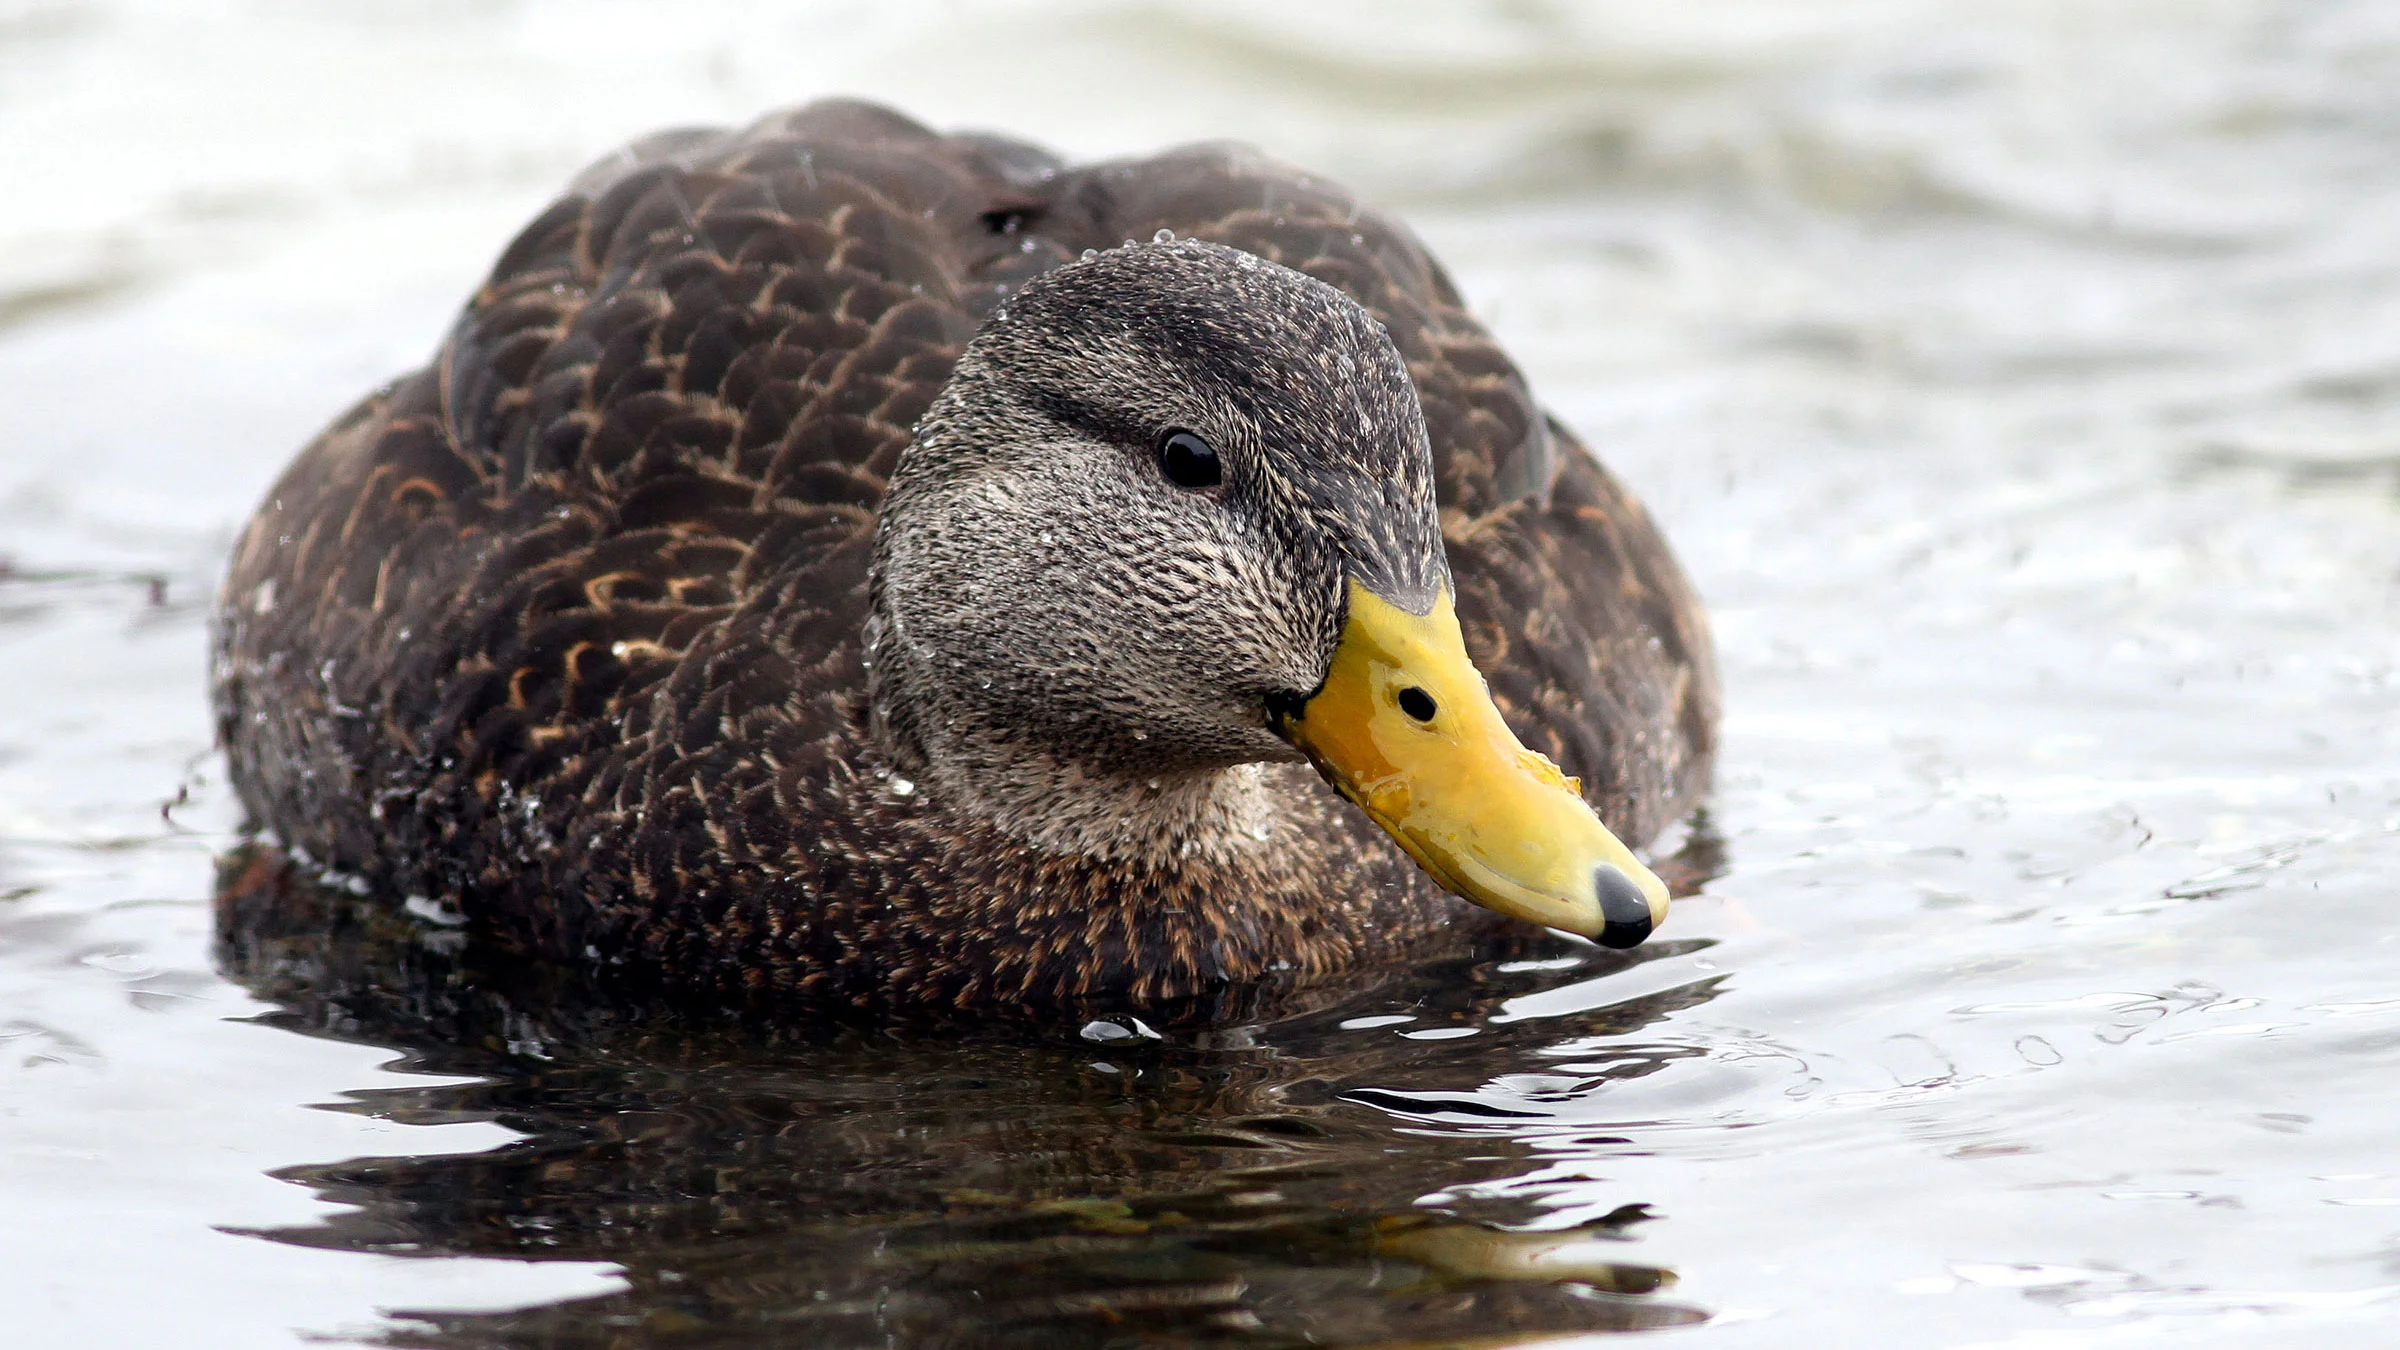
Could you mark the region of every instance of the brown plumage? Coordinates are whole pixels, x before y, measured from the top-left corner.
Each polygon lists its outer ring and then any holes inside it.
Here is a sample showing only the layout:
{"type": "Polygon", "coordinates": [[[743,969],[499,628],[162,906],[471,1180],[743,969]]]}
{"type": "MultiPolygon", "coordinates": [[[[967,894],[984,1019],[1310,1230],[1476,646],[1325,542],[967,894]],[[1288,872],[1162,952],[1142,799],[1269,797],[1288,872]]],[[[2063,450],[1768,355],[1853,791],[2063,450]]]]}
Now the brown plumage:
{"type": "MultiPolygon", "coordinates": [[[[389,894],[454,905],[480,934],[615,988],[722,1006],[1045,1007],[1096,999],[1158,1004],[1257,983],[1317,984],[1438,943],[1469,913],[1302,764],[1202,765],[1274,809],[1256,848],[1193,825],[1155,848],[1073,848],[971,803],[892,709],[873,707],[865,641],[885,488],[972,336],[1029,283],[1091,251],[1162,286],[1241,250],[1331,285],[1380,321],[1421,406],[1431,491],[1467,646],[1516,734],[1582,779],[1587,798],[1628,842],[1645,840],[1697,803],[1713,754],[1716,683],[1701,609],[1641,507],[1551,418],[1412,235],[1329,184],[1243,150],[1210,146],[1083,168],[990,136],[941,136],[866,104],[825,102],[744,130],[658,135],[590,170],[507,249],[430,366],[371,395],[311,444],[274,488],[238,547],[221,599],[215,681],[221,735],[252,818],[297,854],[389,894]],[[1117,250],[1163,230],[1192,243],[1117,250]]],[[[1383,520],[1385,496],[1406,508],[1407,464],[1342,476],[1281,447],[1262,473],[1355,525],[1342,547],[1407,572],[1410,528],[1383,520]]],[[[1180,789],[1128,779],[1127,812],[1145,821],[1180,789]]],[[[1133,651],[1158,635],[1097,629],[1059,637],[1133,651]]],[[[972,406],[943,414],[960,445],[981,425],[972,406]]],[[[1270,371],[1283,318],[1256,325],[1270,371]]],[[[1314,529],[1268,515],[1268,529],[1306,540],[1314,529]]],[[[1052,540],[997,562],[1022,569],[1052,540]]],[[[1181,396],[1170,371],[1147,397],[1181,396]]]]}

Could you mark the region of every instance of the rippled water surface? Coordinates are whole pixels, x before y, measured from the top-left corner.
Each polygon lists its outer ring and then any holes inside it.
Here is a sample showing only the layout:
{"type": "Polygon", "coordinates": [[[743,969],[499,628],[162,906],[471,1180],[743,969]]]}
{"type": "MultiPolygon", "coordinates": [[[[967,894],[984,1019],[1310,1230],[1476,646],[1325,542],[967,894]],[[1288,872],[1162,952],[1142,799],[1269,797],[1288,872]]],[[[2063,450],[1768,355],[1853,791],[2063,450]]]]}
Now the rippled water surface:
{"type": "Polygon", "coordinates": [[[422,1346],[1517,1344],[1637,1330],[1713,1346],[2387,1345],[2400,1340],[2400,738],[2400,14],[2374,0],[1390,5],[214,4],[0,0],[0,1254],[12,1344],[253,1347],[327,1340],[422,1346]],[[641,1023],[568,1038],[461,972],[437,933],[342,896],[287,899],[302,923],[244,922],[287,879],[242,854],[201,698],[206,600],[229,537],[280,463],[359,390],[420,360],[499,243],[582,161],[656,124],[724,120],[836,89],[1098,155],[1231,134],[1344,178],[1416,223],[1557,409],[1652,503],[1711,605],[1728,677],[1718,876],[1630,958],[1552,939],[1412,973],[1297,1017],[1158,1039],[1127,1023],[985,1040],[862,1031],[764,1038],[641,1023]]]}

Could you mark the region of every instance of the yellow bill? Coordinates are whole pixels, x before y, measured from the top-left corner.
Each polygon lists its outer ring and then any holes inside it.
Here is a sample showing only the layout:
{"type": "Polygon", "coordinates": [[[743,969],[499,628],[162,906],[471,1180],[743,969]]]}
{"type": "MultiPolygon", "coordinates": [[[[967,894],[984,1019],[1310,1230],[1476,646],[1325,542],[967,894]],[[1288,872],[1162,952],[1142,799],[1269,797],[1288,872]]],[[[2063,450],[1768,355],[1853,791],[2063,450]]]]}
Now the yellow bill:
{"type": "Polygon", "coordinates": [[[1423,617],[1411,614],[1352,581],[1347,621],[1324,686],[1278,728],[1340,792],[1362,808],[1446,889],[1499,913],[1591,937],[1610,947],[1636,946],[1664,919],[1669,902],[1665,885],[1607,829],[1551,760],[1523,746],[1507,727],[1467,654],[1447,590],[1423,617]]]}

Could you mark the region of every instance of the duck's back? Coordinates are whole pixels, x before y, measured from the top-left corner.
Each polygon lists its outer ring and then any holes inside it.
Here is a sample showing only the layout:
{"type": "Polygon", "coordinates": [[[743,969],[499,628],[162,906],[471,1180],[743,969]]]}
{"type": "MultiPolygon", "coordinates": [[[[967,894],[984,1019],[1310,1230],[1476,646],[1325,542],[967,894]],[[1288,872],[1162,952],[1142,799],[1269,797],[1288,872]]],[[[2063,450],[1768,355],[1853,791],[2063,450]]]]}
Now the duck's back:
{"type": "MultiPolygon", "coordinates": [[[[1522,739],[1579,776],[1611,825],[1639,840],[1693,804],[1713,749],[1714,677],[1696,603],[1641,509],[1532,404],[1522,380],[1410,234],[1329,185],[1234,147],[1197,147],[1146,160],[1072,168],[1014,141],[939,135],[865,104],[824,103],[740,131],[665,133],[595,166],[512,243],[428,367],[367,398],[309,447],[273,490],[238,548],[221,602],[216,702],[235,781],[254,819],[302,855],[400,894],[463,898],[574,884],[603,852],[627,906],[684,904],[657,891],[688,887],[713,926],[778,926],[773,908],[743,907],[723,859],[808,847],[810,829],[853,871],[896,849],[843,803],[873,796],[860,645],[876,511],[896,460],[980,319],[1027,279],[1090,250],[1169,230],[1246,249],[1334,284],[1372,309],[1407,359],[1426,411],[1459,604],[1470,648],[1522,739]]],[[[612,939],[580,903],[519,900],[520,937],[557,951],[597,950],[612,939]]],[[[1358,828],[1362,865],[1387,871],[1397,851],[1358,828]]]]}

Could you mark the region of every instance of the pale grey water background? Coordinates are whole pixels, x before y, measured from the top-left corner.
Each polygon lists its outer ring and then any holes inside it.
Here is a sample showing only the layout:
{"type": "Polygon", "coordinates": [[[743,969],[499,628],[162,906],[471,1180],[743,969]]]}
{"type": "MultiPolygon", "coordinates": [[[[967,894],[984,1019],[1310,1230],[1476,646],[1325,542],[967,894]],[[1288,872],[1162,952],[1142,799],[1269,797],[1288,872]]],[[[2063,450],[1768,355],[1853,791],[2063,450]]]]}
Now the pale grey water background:
{"type": "Polygon", "coordinates": [[[0,1320],[12,1345],[253,1347],[376,1332],[383,1308],[514,1308],[616,1288],[614,1266],[320,1252],[225,1231],[311,1223],[326,1206],[268,1170],[353,1157],[499,1149],[508,1130],[308,1109],[360,1091],[422,1083],[381,1051],[277,1031],[210,964],[211,859],[234,826],[201,697],[206,599],[230,534],[295,447],[362,389],[419,361],[504,238],[581,162],[656,124],[733,120],[826,91],[881,96],[935,123],[1000,126],[1084,156],[1232,135],[1342,178],[1415,222],[1555,407],[1652,503],[1713,609],[1729,712],[1717,816],[1732,864],[1663,934],[1716,945],[1521,1001],[1534,1019],[1723,976],[1717,994],[1640,1031],[1685,1056],[1634,1080],[1579,1075],[1571,1041],[1549,1080],[1497,1072],[1478,1095],[1533,1116],[1392,1118],[1393,1129],[1514,1134],[1536,1157],[1477,1184],[1566,1225],[1636,1201],[1656,1208],[1627,1254],[1674,1270],[1709,1324],[1653,1334],[1702,1346],[2388,1345],[2400,1341],[2400,772],[2400,10],[2378,2],[1913,2],[1003,5],[0,3],[0,838],[0,1320]]]}

